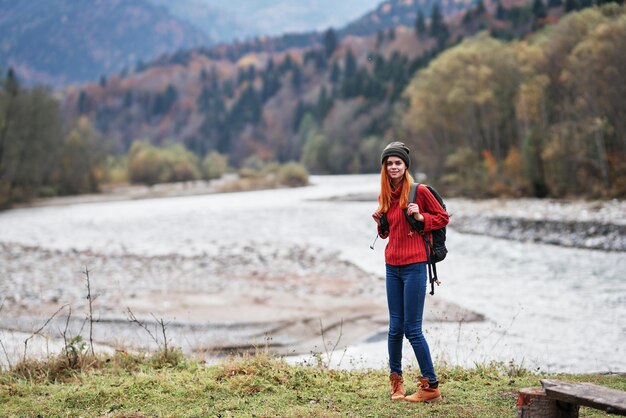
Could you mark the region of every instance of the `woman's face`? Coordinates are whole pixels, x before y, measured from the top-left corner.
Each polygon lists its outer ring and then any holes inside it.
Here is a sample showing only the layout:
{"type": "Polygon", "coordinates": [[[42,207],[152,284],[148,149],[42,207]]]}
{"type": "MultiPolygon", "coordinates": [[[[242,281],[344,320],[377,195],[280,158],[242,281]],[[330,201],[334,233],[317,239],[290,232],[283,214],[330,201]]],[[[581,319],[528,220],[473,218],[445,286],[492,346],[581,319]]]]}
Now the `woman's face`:
{"type": "Polygon", "coordinates": [[[392,182],[396,182],[402,179],[406,170],[406,166],[404,162],[401,158],[394,156],[389,156],[386,161],[386,165],[387,173],[392,181],[392,182]]]}

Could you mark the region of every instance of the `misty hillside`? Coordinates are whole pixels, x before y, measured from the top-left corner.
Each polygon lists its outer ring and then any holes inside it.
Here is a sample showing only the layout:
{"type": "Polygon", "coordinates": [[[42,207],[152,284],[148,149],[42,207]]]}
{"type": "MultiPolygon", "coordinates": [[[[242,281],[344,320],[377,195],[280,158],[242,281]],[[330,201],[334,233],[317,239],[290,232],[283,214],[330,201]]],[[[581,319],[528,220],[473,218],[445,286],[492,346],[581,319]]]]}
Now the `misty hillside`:
{"type": "MultiPolygon", "coordinates": [[[[426,16],[430,15],[433,5],[438,1],[430,0],[389,0],[379,4],[377,8],[369,12],[345,26],[341,31],[342,34],[359,35],[370,35],[378,31],[402,25],[409,27],[413,27],[419,10],[426,16]]],[[[450,1],[439,1],[443,14],[448,16],[459,10],[464,10],[472,6],[477,1],[471,0],[450,1]]]]}
{"type": "MultiPolygon", "coordinates": [[[[404,90],[415,74],[441,52],[486,28],[513,38],[530,32],[536,22],[529,3],[516,9],[512,5],[508,13],[516,18],[496,17],[496,5],[481,3],[464,11],[453,12],[449,17],[444,17],[443,7],[433,7],[426,16],[427,24],[420,34],[415,24],[373,28],[372,34],[358,36],[332,31],[258,38],[252,41],[179,51],[121,76],[110,76],[106,83],[95,83],[65,90],[63,108],[68,117],[88,117],[96,128],[107,138],[118,152],[126,152],[136,139],[148,139],[154,144],[181,143],[200,156],[214,150],[229,156],[234,165],[242,164],[251,154],[282,162],[310,157],[308,165],[315,172],[367,171],[378,168],[378,161],[362,161],[353,167],[333,165],[333,158],[325,153],[324,144],[311,138],[311,132],[318,132],[318,138],[340,138],[344,147],[356,146],[366,138],[372,138],[372,148],[393,128],[393,115],[404,90]]],[[[376,10],[380,15],[395,14],[399,22],[413,3],[393,0],[376,10]]]]}
{"type": "Polygon", "coordinates": [[[153,59],[164,52],[204,45],[210,40],[203,32],[173,16],[164,9],[156,6],[145,0],[124,1],[118,0],[30,0],[26,1],[0,0],[0,66],[4,68],[13,67],[22,79],[32,82],[56,85],[72,82],[81,82],[98,79],[101,75],[122,70],[140,60],[153,59]]]}
{"type": "Polygon", "coordinates": [[[297,33],[315,31],[322,31],[330,27],[340,28],[359,18],[377,7],[382,0],[315,0],[297,3],[290,0],[239,0],[235,2],[226,2],[219,0],[148,0],[153,3],[167,8],[172,14],[192,23],[218,42],[243,41],[258,36],[278,36],[288,33],[297,33]]]}
{"type": "MultiPolygon", "coordinates": [[[[281,52],[291,48],[312,47],[321,43],[323,31],[330,27],[336,28],[339,38],[352,35],[365,36],[400,26],[412,27],[419,9],[427,15],[432,8],[432,0],[366,0],[347,0],[339,3],[322,0],[295,5],[287,0],[239,1],[234,4],[212,0],[183,0],[172,2],[164,0],[102,1],[38,0],[26,1],[0,0],[0,68],[13,68],[22,80],[30,84],[39,83],[57,86],[96,80],[103,75],[108,76],[124,69],[145,68],[144,63],[162,63],[186,61],[191,49],[200,49],[206,56],[236,59],[249,52],[281,52]]],[[[471,0],[465,2],[443,2],[442,13],[448,15],[470,6],[471,0]]]]}

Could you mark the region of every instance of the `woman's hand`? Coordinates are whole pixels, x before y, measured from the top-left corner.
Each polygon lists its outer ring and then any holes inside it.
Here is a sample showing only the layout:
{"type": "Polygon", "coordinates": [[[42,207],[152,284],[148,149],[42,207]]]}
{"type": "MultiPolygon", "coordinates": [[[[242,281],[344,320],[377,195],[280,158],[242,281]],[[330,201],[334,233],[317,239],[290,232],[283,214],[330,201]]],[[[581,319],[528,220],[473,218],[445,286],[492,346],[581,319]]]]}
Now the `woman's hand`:
{"type": "Polygon", "coordinates": [[[382,213],[377,211],[372,215],[372,216],[374,220],[375,220],[378,225],[379,227],[380,225],[380,220],[382,216],[382,213]]]}
{"type": "Polygon", "coordinates": [[[419,206],[415,203],[410,203],[407,207],[407,213],[411,216],[413,216],[415,220],[422,222],[424,221],[424,217],[423,216],[420,212],[419,206]]]}

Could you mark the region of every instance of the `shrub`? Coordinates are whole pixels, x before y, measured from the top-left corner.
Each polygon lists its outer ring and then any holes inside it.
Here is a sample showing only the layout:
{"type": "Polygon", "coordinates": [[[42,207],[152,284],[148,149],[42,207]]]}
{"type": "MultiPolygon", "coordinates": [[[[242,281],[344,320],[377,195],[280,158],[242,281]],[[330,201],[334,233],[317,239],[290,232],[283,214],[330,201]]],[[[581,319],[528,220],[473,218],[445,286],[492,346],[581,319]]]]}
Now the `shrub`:
{"type": "Polygon", "coordinates": [[[305,186],[309,184],[308,180],[309,174],[305,167],[301,164],[294,162],[290,162],[280,167],[277,173],[277,182],[282,185],[293,187],[305,186]]]}
{"type": "Polygon", "coordinates": [[[143,141],[141,142],[134,142],[129,153],[129,162],[128,166],[129,174],[129,180],[133,183],[141,183],[149,185],[166,182],[176,182],[196,180],[200,177],[200,172],[197,167],[198,165],[197,157],[192,153],[187,150],[180,144],[172,145],[162,148],[155,147],[147,142],[143,141]]]}
{"type": "Polygon", "coordinates": [[[228,164],[227,157],[217,152],[213,151],[206,155],[201,164],[202,177],[206,180],[218,179],[219,178],[228,171],[228,164]]]}

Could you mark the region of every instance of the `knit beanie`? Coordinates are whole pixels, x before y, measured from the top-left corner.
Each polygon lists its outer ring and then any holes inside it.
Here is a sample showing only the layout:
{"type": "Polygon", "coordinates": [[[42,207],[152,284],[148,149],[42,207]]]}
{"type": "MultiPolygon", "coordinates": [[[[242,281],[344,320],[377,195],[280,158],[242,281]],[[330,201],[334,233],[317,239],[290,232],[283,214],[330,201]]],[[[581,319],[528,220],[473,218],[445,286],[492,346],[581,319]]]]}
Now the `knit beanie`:
{"type": "Polygon", "coordinates": [[[384,149],[381,156],[381,163],[384,163],[385,158],[390,156],[394,156],[398,157],[403,160],[403,161],[408,169],[410,166],[409,148],[403,143],[398,141],[396,141],[387,145],[384,149]]]}

